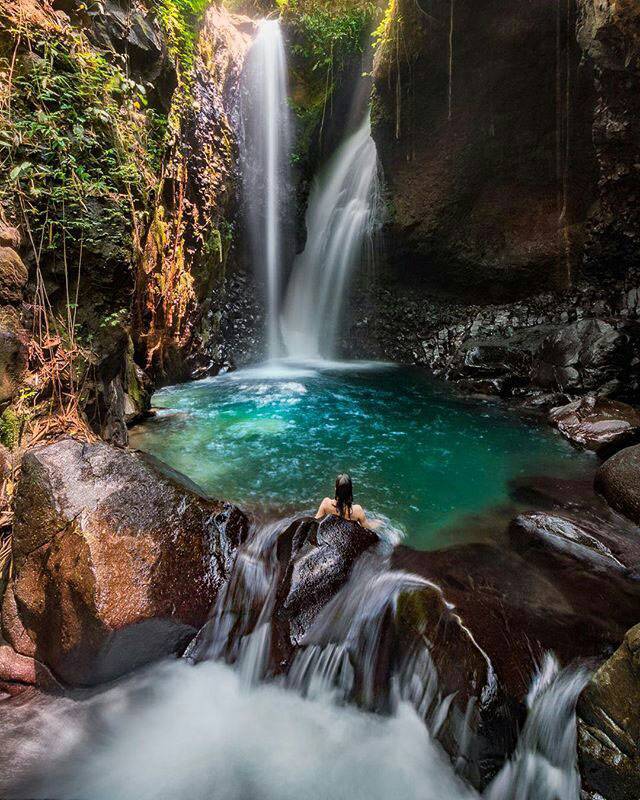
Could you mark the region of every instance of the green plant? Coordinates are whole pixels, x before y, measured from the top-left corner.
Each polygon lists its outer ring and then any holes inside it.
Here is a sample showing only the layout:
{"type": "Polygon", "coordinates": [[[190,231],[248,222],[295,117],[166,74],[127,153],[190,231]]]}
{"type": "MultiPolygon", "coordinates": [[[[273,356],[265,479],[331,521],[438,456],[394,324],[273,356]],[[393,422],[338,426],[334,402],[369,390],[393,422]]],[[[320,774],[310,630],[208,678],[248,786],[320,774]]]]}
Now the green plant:
{"type": "Polygon", "coordinates": [[[210,4],[210,0],[153,0],[153,8],[162,26],[168,41],[169,51],[173,58],[179,71],[179,77],[184,81],[189,82],[194,63],[194,58],[198,31],[206,9],[210,4]]]}
{"type": "Polygon", "coordinates": [[[131,230],[139,221],[155,178],[166,126],[159,115],[146,112],[144,90],[101,54],[91,50],[80,33],[66,38],[49,35],[31,40],[31,58],[18,63],[13,79],[11,97],[0,111],[0,200],[9,203],[17,199],[39,255],[73,252],[83,248],[91,251],[128,254],[131,247],[131,230]]]}

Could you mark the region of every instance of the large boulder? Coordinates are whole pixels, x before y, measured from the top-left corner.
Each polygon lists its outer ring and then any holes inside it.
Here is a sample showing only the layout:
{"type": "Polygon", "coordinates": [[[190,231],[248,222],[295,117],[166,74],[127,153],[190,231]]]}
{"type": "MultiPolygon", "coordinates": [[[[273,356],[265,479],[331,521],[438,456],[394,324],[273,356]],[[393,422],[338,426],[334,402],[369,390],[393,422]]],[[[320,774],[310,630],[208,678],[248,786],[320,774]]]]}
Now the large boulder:
{"type": "MultiPolygon", "coordinates": [[[[640,530],[620,518],[606,518],[600,515],[562,511],[555,512],[535,511],[520,514],[512,520],[509,530],[510,540],[515,550],[531,557],[535,551],[567,555],[582,562],[588,567],[628,576],[635,581],[640,581],[640,530]]],[[[637,594],[640,598],[640,582],[637,594]]]]}
{"type": "Polygon", "coordinates": [[[320,523],[307,517],[295,523],[283,533],[278,542],[278,559],[282,570],[275,613],[276,622],[286,630],[286,636],[291,646],[302,645],[306,634],[320,611],[346,582],[358,557],[378,542],[376,534],[358,525],[330,514],[320,523]]]}
{"type": "Polygon", "coordinates": [[[629,368],[634,354],[630,336],[607,321],[598,319],[584,319],[568,325],[560,326],[543,340],[535,356],[531,376],[532,382],[544,388],[562,390],[592,390],[603,386],[611,380],[618,380],[629,368]]]}
{"type": "Polygon", "coordinates": [[[309,643],[309,634],[319,616],[348,580],[358,559],[378,542],[377,536],[359,525],[334,516],[328,516],[321,522],[310,517],[297,518],[276,526],[272,539],[255,538],[239,553],[232,578],[228,584],[221,604],[190,646],[186,655],[195,662],[215,655],[233,662],[238,658],[243,638],[254,631],[257,625],[266,621],[265,608],[271,613],[271,657],[267,668],[275,672],[287,671],[298,648],[309,643]],[[227,641],[219,646],[221,617],[226,617],[227,641]]]}
{"type": "Polygon", "coordinates": [[[636,524],[640,524],[640,444],[623,449],[604,462],[596,474],[595,484],[596,488],[613,508],[633,520],[636,524]]]}
{"type": "Polygon", "coordinates": [[[16,493],[13,545],[14,576],[5,595],[2,617],[3,634],[16,651],[45,663],[65,684],[90,685],[109,680],[155,658],[181,650],[205,620],[218,591],[230,571],[236,548],[246,533],[246,519],[235,507],[201,497],[196,488],[159,463],[102,443],[88,444],[70,438],[29,451],[23,459],[21,479],[16,493]]]}
{"type": "Polygon", "coordinates": [[[606,800],[629,800],[640,797],[640,625],[636,625],[627,633],[621,646],[597,671],[579,699],[578,708],[579,763],[582,776],[587,787],[606,800]]]}
{"type": "Polygon", "coordinates": [[[640,412],[628,404],[592,395],[588,395],[568,404],[551,409],[549,419],[567,439],[573,443],[601,454],[608,454],[640,440],[640,412]]]}

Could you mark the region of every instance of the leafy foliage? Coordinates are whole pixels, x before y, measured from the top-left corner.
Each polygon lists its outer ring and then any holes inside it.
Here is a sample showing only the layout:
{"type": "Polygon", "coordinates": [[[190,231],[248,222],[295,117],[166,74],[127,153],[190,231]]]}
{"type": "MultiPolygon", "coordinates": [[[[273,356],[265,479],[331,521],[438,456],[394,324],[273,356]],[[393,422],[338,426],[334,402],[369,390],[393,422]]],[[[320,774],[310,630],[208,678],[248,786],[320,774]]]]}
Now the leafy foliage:
{"type": "MultiPolygon", "coordinates": [[[[30,54],[20,57],[13,75],[13,92],[0,111],[0,199],[9,202],[19,199],[34,240],[44,253],[82,246],[97,253],[130,249],[130,234],[137,210],[142,208],[155,179],[165,128],[165,120],[155,113],[145,113],[145,90],[126,77],[120,68],[109,63],[104,56],[88,48],[80,34],[66,40],[49,35],[32,41],[30,54]]],[[[7,58],[3,68],[10,69],[7,58]]]]}
{"type": "Polygon", "coordinates": [[[201,21],[207,8],[210,4],[210,0],[153,0],[152,6],[162,26],[168,41],[169,50],[179,70],[180,77],[184,81],[189,82],[194,63],[197,36],[201,21]]]}

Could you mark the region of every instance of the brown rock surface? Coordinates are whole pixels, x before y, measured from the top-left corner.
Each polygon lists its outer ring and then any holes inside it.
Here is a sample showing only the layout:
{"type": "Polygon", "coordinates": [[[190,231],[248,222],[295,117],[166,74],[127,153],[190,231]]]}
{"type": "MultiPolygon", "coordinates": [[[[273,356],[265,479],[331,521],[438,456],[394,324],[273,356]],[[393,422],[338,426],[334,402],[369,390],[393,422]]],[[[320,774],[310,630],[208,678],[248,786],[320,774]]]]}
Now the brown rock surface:
{"type": "Polygon", "coordinates": [[[578,445],[597,452],[609,452],[637,442],[640,437],[640,412],[628,404],[594,396],[588,395],[566,405],[554,408],[549,413],[550,420],[566,438],[578,445]]]}
{"type": "Polygon", "coordinates": [[[581,773],[589,788],[608,800],[629,800],[640,796],[640,625],[636,625],[627,633],[621,646],[597,671],[581,696],[578,705],[579,758],[581,773]]]}
{"type": "Polygon", "coordinates": [[[22,291],[28,280],[28,271],[22,260],[16,251],[9,247],[0,247],[0,302],[9,303],[14,303],[19,302],[22,298],[22,291]]]}
{"type": "Polygon", "coordinates": [[[94,684],[113,678],[148,661],[181,649],[202,625],[219,588],[227,576],[237,544],[245,534],[246,519],[236,508],[200,497],[193,486],[181,482],[177,474],[145,459],[102,443],[87,444],[67,439],[29,451],[23,460],[21,478],[16,497],[13,543],[14,575],[3,608],[3,632],[16,651],[32,655],[50,667],[59,679],[70,684],[94,684]]]}
{"type": "Polygon", "coordinates": [[[21,244],[21,235],[17,228],[6,224],[0,220],[0,247],[7,247],[15,249],[19,248],[21,244]]]}
{"type": "Polygon", "coordinates": [[[604,462],[598,471],[595,481],[596,488],[613,508],[628,517],[636,524],[640,524],[640,444],[623,449],[604,462]]]}

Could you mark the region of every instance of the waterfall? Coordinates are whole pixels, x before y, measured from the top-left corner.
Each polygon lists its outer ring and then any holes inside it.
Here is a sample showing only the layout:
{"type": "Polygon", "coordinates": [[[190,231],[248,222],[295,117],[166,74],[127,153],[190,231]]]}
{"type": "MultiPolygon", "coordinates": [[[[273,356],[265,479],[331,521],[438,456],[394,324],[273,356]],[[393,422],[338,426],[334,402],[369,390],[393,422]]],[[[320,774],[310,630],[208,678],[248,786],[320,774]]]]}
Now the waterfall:
{"type": "Polygon", "coordinates": [[[287,71],[284,45],[279,20],[262,20],[258,34],[247,56],[243,73],[242,133],[240,142],[245,211],[253,264],[259,270],[266,287],[266,320],[267,354],[270,359],[276,359],[281,353],[278,325],[282,286],[283,263],[286,259],[284,227],[288,214],[287,189],[289,182],[289,162],[291,135],[290,115],[287,96],[287,71]]]}
{"type": "Polygon", "coordinates": [[[427,584],[423,578],[389,569],[389,546],[363,554],[346,584],[318,616],[299,648],[288,674],[273,671],[270,633],[278,588],[289,572],[278,567],[279,543],[293,519],[255,527],[239,551],[233,572],[220,594],[209,623],[190,652],[191,659],[161,662],[104,689],[70,697],[36,696],[32,702],[8,707],[3,722],[3,747],[0,756],[0,794],[8,799],[89,797],[93,800],[192,800],[196,798],[287,800],[349,797],[380,800],[579,800],[580,783],[577,770],[575,703],[589,676],[584,668],[560,671],[554,657],[547,656],[527,696],[528,715],[515,752],[482,796],[457,773],[436,739],[456,699],[439,692],[437,671],[426,640],[399,665],[389,658],[388,622],[395,614],[400,593],[423,590],[427,584]],[[358,710],[351,702],[356,696],[364,708],[379,705],[374,688],[389,671],[389,702],[379,715],[358,710]]]}
{"type": "Polygon", "coordinates": [[[312,187],[306,219],[308,237],[304,251],[295,259],[286,297],[282,321],[283,338],[289,356],[304,359],[333,356],[338,328],[352,274],[363,260],[372,259],[376,213],[379,203],[379,187],[376,145],[371,137],[370,117],[368,112],[357,130],[349,136],[333,156],[312,187]]]}

